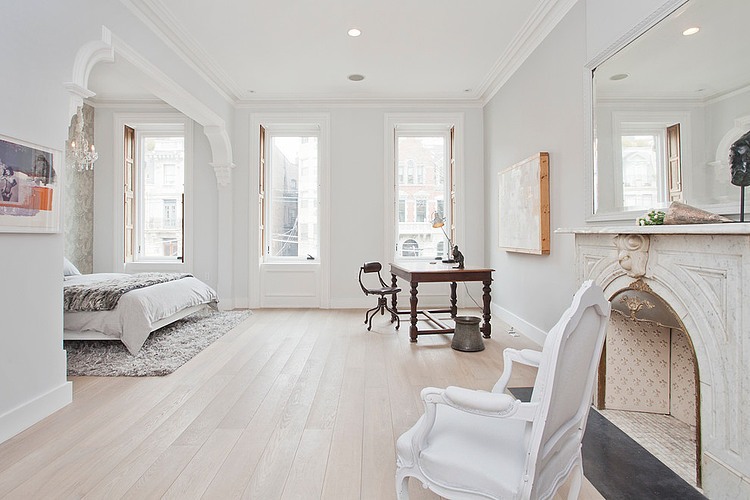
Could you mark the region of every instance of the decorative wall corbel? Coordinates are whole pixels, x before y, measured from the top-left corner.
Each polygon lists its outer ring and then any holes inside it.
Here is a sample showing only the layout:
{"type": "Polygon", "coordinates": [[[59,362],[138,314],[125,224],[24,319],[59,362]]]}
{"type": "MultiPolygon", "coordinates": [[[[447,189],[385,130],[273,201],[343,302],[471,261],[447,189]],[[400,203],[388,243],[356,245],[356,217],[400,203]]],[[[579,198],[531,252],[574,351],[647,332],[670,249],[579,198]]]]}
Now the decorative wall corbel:
{"type": "Polygon", "coordinates": [[[630,277],[639,278],[645,276],[648,259],[648,252],[650,244],[649,236],[638,234],[622,234],[615,237],[615,243],[618,249],[618,261],[621,267],[630,277]]]}
{"type": "Polygon", "coordinates": [[[217,187],[226,187],[231,185],[232,179],[232,171],[235,167],[235,163],[223,164],[213,164],[212,162],[211,166],[213,167],[216,176],[217,182],[217,187]]]}

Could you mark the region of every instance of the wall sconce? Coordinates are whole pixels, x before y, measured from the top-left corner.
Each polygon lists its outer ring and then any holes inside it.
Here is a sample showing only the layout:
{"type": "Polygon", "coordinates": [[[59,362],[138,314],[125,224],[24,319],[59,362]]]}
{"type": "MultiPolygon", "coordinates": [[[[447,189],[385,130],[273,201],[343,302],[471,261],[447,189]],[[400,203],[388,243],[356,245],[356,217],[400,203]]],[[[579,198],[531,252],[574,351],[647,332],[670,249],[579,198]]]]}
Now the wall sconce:
{"type": "Polygon", "coordinates": [[[83,131],[84,125],[82,107],[77,107],[77,122],[72,140],[68,143],[67,156],[71,162],[71,166],[80,172],[93,169],[93,163],[98,159],[98,155],[93,144],[89,145],[87,140],[83,131]]]}

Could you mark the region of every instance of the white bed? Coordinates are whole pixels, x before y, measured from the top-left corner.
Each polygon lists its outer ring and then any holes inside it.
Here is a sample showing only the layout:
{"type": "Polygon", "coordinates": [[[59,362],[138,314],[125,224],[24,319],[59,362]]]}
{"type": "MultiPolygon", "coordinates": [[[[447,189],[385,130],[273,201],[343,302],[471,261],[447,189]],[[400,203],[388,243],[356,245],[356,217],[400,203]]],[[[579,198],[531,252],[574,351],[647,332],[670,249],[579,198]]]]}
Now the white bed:
{"type": "MultiPolygon", "coordinates": [[[[151,332],[208,306],[216,307],[217,295],[211,287],[192,276],[129,291],[122,296],[113,310],[103,311],[64,312],[64,340],[121,340],[131,354],[136,355],[151,332]]],[[[87,284],[124,277],[130,275],[115,273],[97,273],[84,275],[78,274],[65,276],[64,284],[87,284]]]]}

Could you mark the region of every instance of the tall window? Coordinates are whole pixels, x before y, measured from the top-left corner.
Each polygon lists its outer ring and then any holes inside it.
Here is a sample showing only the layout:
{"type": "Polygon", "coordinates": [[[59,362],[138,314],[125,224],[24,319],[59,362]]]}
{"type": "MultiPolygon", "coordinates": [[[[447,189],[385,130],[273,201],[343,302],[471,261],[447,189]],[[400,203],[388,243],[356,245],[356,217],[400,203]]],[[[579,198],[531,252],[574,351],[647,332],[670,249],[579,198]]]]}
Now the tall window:
{"type": "Polygon", "coordinates": [[[665,130],[643,130],[636,133],[624,133],[621,137],[622,165],[622,205],[625,210],[651,209],[665,203],[667,196],[666,175],[667,169],[665,147],[666,134],[665,130]]]}
{"type": "Polygon", "coordinates": [[[320,133],[318,127],[304,126],[276,126],[272,127],[261,127],[261,183],[261,190],[263,201],[262,213],[264,217],[263,228],[264,255],[266,259],[285,258],[294,258],[312,260],[317,259],[320,253],[319,220],[319,163],[320,159],[319,144],[320,133]]]}
{"type": "Polygon", "coordinates": [[[400,124],[395,131],[395,165],[396,193],[401,193],[401,200],[404,196],[415,200],[413,212],[402,210],[399,198],[396,222],[397,253],[400,257],[411,258],[432,258],[446,256],[447,240],[442,230],[433,228],[432,222],[435,217],[446,220],[444,228],[448,236],[453,234],[452,225],[454,206],[452,202],[446,210],[444,199],[452,200],[454,187],[452,171],[453,128],[448,126],[416,125],[411,126],[400,124]]]}
{"type": "Polygon", "coordinates": [[[146,124],[132,128],[125,126],[125,262],[184,261],[184,227],[183,223],[185,183],[185,141],[184,124],[146,124]]]}

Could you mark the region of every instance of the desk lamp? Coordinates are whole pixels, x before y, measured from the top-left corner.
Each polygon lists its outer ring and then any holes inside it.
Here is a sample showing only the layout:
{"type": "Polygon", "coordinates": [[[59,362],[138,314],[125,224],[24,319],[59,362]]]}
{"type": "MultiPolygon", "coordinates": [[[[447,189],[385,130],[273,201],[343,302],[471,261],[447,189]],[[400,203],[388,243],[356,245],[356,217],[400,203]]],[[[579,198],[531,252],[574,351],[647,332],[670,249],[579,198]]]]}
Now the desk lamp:
{"type": "MultiPolygon", "coordinates": [[[[433,212],[432,227],[435,228],[440,228],[443,232],[449,244],[449,256],[453,250],[453,246],[450,238],[447,234],[444,228],[445,222],[445,218],[441,216],[438,212],[433,212]]],[[[442,259],[442,262],[447,263],[454,263],[456,260],[450,259],[442,259]]]]}

